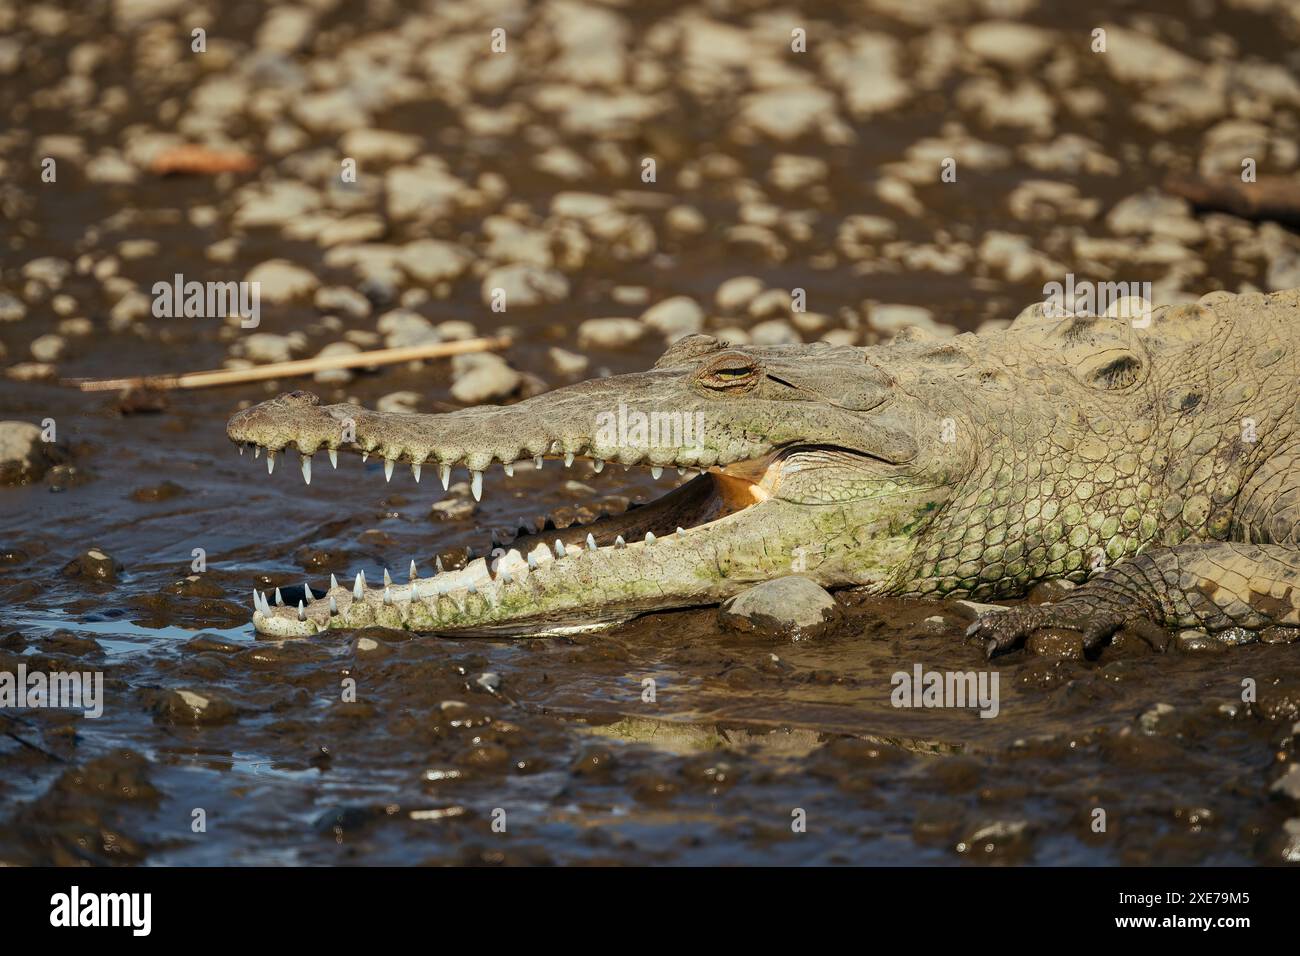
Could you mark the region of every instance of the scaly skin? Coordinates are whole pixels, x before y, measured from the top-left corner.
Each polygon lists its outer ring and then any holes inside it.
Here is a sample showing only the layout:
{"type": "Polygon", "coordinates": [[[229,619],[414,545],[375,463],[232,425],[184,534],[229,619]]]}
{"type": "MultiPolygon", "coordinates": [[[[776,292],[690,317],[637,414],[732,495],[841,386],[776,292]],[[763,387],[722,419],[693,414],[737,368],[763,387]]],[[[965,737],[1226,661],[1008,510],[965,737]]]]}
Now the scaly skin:
{"type": "Polygon", "coordinates": [[[1061,577],[1082,584],[1058,605],[1016,608],[983,618],[974,628],[992,652],[1013,646],[1038,627],[1072,627],[1094,647],[1126,622],[1202,628],[1300,626],[1300,290],[1264,296],[1214,293],[1197,304],[1157,309],[1146,328],[1113,318],[1047,318],[1038,305],[1023,312],[1007,330],[938,341],[907,332],[885,347],[855,348],[816,345],[733,348],[703,335],[680,340],[650,371],[583,383],[512,405],[436,415],[379,414],[351,406],[320,406],[310,394],[293,393],[238,413],[227,426],[231,440],[280,452],[292,446],[307,456],[323,448],[359,451],[437,471],[567,455],[632,464],[705,469],[707,473],[646,508],[564,532],[523,535],[493,560],[423,581],[413,601],[409,587],[339,587],[304,608],[270,607],[259,596],[254,620],[260,632],[284,636],[372,624],[441,632],[535,633],[623,619],[651,610],[717,602],[759,581],[799,572],[828,587],[859,586],[880,594],[991,599],[1018,597],[1037,581],[1061,577]],[[622,404],[632,409],[701,416],[701,442],[656,445],[599,431],[599,417],[622,404]],[[562,538],[564,558],[547,544],[562,538]]]}

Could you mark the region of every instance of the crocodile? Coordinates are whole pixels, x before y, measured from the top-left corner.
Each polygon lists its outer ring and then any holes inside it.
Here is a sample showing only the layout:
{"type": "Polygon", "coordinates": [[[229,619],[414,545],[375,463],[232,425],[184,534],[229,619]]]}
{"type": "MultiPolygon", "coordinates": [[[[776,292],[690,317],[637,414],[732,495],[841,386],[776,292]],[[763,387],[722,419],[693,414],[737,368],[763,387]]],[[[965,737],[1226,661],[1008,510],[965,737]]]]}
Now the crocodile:
{"type": "Polygon", "coordinates": [[[307,480],[313,453],[349,451],[382,458],[389,478],[396,464],[438,472],[445,488],[454,469],[467,468],[476,499],[488,468],[543,467],[547,459],[586,459],[597,473],[608,463],[683,471],[687,479],[652,503],[565,530],[525,525],[517,537],[464,567],[400,583],[332,580],[327,592],[280,606],[254,591],[256,630],[282,638],[368,625],[453,634],[540,634],[602,626],[653,611],[717,603],[761,581],[798,573],[822,585],[911,598],[1005,600],[1022,597],[1038,582],[1064,578],[1059,600],[985,612],[969,629],[991,655],[1013,649],[1041,628],[1074,631],[1093,654],[1123,627],[1300,632],[1300,321],[1300,289],[1270,294],[1214,292],[1193,303],[1163,306],[1138,319],[1061,314],[1038,302],[1002,328],[944,338],[906,328],[885,345],[862,347],[828,344],[736,346],[699,333],[675,341],[651,369],[569,385],[510,405],[473,407],[441,414],[380,413],[295,392],[241,410],[228,421],[228,438],[268,458],[297,451],[307,480]]]}

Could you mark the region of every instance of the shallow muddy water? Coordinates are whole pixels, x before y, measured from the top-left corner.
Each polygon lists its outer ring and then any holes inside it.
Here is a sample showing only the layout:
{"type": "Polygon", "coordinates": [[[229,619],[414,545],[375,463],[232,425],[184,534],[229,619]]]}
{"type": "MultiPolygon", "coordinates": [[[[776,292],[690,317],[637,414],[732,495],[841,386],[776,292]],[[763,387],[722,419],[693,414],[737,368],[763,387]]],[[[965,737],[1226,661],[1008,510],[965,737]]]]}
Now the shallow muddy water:
{"type": "MultiPolygon", "coordinates": [[[[659,494],[675,482],[613,468],[488,473],[482,503],[445,516],[429,511],[440,487],[345,456],[333,472],[319,459],[309,488],[289,461],[273,473],[226,441],[225,420],[240,407],[297,387],[367,405],[409,389],[421,411],[454,409],[448,363],[386,369],[339,386],[297,380],[168,394],[154,410],[42,381],[0,380],[4,419],[56,422],[62,462],[29,484],[0,488],[0,670],[103,672],[103,716],[55,710],[0,710],[0,862],[180,865],[545,863],[800,864],[1264,864],[1300,859],[1300,838],[1285,828],[1295,806],[1269,792],[1281,764],[1292,759],[1300,713],[1300,646],[1264,645],[1161,654],[1125,634],[1091,661],[1017,651],[990,664],[963,634],[970,617],[958,605],[879,600],[841,593],[845,620],[817,639],[788,643],[722,631],[711,608],[651,615],[604,631],[561,638],[471,639],[366,630],[277,643],[255,635],[250,620],[253,588],[313,589],[364,570],[369,581],[476,549],[522,514],[595,512],[659,494]],[[892,674],[922,669],[997,673],[999,713],[892,706],[892,674]],[[111,581],[74,573],[68,565],[95,547],[119,566],[111,581]]],[[[510,183],[492,211],[520,203],[543,217],[558,191],[619,195],[654,226],[658,245],[641,255],[594,243],[564,301],[493,315],[471,274],[413,308],[434,322],[463,318],[483,334],[513,330],[510,364],[551,387],[571,381],[548,364],[553,344],[589,356],[588,375],[647,368],[664,348],[653,335],[627,347],[579,349],[574,330],[583,319],[644,311],[619,302],[619,286],[710,302],[724,279],[755,274],[770,288],[805,287],[815,310],[867,343],[884,334],[856,318],[862,300],[923,306],[940,322],[968,331],[1041,298],[1041,280],[987,269],[947,271],[831,256],[844,218],[863,213],[896,219],[899,241],[945,249],[1011,230],[1075,264],[1056,219],[1012,216],[1005,196],[1024,180],[1047,176],[1021,158],[962,180],[969,188],[919,187],[924,211],[903,216],[873,191],[879,169],[957,117],[989,143],[1020,146],[1023,130],[981,129],[972,110],[958,112],[955,75],[888,113],[851,120],[853,143],[748,141],[724,133],[744,84],[699,96],[665,81],[669,106],[617,143],[627,161],[651,151],[682,165],[712,155],[721,173],[689,185],[645,186],[601,158],[601,140],[528,116],[517,136],[468,133],[435,89],[373,108],[370,125],[413,135],[466,182],[494,172],[510,183]],[[763,184],[775,155],[792,152],[826,160],[822,191],[772,201],[815,211],[807,234],[791,230],[784,259],[723,233],[743,218],[734,183],[763,184]],[[555,139],[593,164],[578,184],[536,172],[529,157],[555,139]],[[687,200],[704,215],[702,234],[674,234],[666,210],[687,200]]],[[[131,66],[142,38],[98,7],[52,33],[12,20],[35,54],[5,82],[8,178],[3,288],[22,296],[24,264],[41,256],[98,261],[140,238],[159,245],[119,270],[145,290],[174,274],[234,279],[272,257],[300,263],[332,286],[363,287],[378,303],[371,314],[324,327],[311,299],[264,307],[260,332],[307,334],[309,355],[351,330],[369,331],[411,281],[388,294],[331,265],[312,238],[232,225],[238,175],[88,183],[71,162],[57,184],[42,184],[33,157],[39,137],[76,134],[91,151],[127,143],[130,124],[176,125],[204,74],[131,66]],[[131,103],[98,126],[33,94],[58,83],[73,47],[94,40],[107,51],[93,83],[130,90],[131,103]],[[212,243],[238,236],[230,261],[213,263],[212,243]]],[[[61,286],[95,327],[58,360],[58,376],[112,376],[218,367],[229,355],[220,320],[143,318],[112,333],[104,284],[74,269],[61,286]]],[[[1086,134],[1123,162],[1119,175],[1060,175],[1103,210],[1195,161],[1201,126],[1158,136],[1119,110],[1129,92],[1082,69],[1114,113],[1082,120],[1062,108],[1052,132],[1086,134]]],[[[1267,17],[1209,4],[1186,22],[1171,4],[1154,4],[1140,19],[1189,57],[1219,58],[1229,46],[1285,64],[1288,42],[1267,17]]],[[[314,149],[334,164],[336,136],[309,130],[288,159],[263,150],[264,127],[237,109],[221,131],[259,157],[262,181],[293,180],[314,149]]],[[[1197,249],[1187,294],[1264,283],[1268,261],[1212,241],[1197,249]]],[[[415,5],[372,3],[360,19],[342,5],[321,16],[316,50],[335,53],[417,15],[415,5]]],[[[921,70],[927,26],[870,4],[822,11],[819,22],[892,35],[908,43],[908,69],[921,70]]],[[[400,243],[435,234],[481,251],[482,209],[461,208],[433,222],[386,221],[381,241],[400,243]]],[[[8,364],[27,359],[29,342],[59,324],[52,296],[35,296],[21,321],[0,323],[8,364]]],[[[1026,4],[1026,16],[1065,43],[1093,22],[1072,7],[1026,4]]],[[[514,82],[468,95],[492,110],[530,101],[528,70],[552,61],[540,53],[514,82]]],[[[223,38],[242,56],[263,18],[262,4],[237,4],[223,38]]],[[[614,8],[638,37],[680,8],[658,3],[614,8]]],[[[751,23],[762,4],[706,4],[718,22],[751,23]]],[[[989,18],[958,3],[942,30],[989,18]]],[[[1131,4],[1112,3],[1107,18],[1130,18],[1131,4]]],[[[1106,232],[1100,222],[1081,216],[1079,230],[1106,232]]],[[[462,16],[463,30],[494,20],[462,16]]]]}

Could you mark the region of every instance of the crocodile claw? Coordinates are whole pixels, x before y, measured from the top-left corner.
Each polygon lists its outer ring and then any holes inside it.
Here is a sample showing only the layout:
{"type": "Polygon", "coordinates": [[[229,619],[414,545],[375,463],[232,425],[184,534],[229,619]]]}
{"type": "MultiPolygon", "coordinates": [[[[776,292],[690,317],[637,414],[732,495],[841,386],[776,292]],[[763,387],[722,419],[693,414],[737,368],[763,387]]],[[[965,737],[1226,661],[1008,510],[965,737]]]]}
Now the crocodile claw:
{"type": "Polygon", "coordinates": [[[978,637],[985,642],[986,656],[990,659],[999,653],[1018,648],[1036,631],[1046,629],[1069,630],[1082,635],[1084,650],[1090,652],[1097,650],[1127,622],[1122,614],[1099,610],[1082,601],[1067,600],[1056,604],[1022,605],[982,615],[966,631],[968,637],[978,637]]]}

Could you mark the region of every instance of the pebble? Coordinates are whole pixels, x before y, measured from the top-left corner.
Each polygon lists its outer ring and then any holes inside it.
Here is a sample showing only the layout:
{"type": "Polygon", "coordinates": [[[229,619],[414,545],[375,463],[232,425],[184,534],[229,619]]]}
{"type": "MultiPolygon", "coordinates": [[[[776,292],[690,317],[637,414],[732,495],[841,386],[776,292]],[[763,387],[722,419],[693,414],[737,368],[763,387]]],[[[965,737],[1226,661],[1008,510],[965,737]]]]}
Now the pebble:
{"type": "Polygon", "coordinates": [[[509,366],[501,356],[491,353],[473,353],[453,357],[453,374],[455,379],[451,388],[452,398],[466,405],[474,405],[506,398],[519,388],[522,380],[519,372],[509,366]]]}
{"type": "Polygon", "coordinates": [[[583,321],[578,327],[577,336],[579,346],[585,348],[599,348],[614,349],[624,347],[637,341],[646,333],[646,326],[637,320],[629,318],[596,318],[583,321]]]}
{"type": "Polygon", "coordinates": [[[573,378],[583,375],[589,367],[589,359],[585,356],[554,346],[548,349],[548,359],[552,369],[562,376],[573,378]]]}
{"type": "Polygon", "coordinates": [[[684,336],[700,332],[703,327],[705,315],[703,310],[696,301],[686,296],[675,296],[657,303],[644,312],[640,318],[643,324],[661,333],[668,342],[674,341],[684,336]]]}
{"type": "Polygon", "coordinates": [[[730,598],[722,604],[718,616],[719,624],[729,630],[797,640],[814,637],[843,615],[834,598],[824,589],[808,578],[789,576],[765,582],[730,598]]]}
{"type": "Polygon", "coordinates": [[[55,362],[62,357],[66,349],[66,340],[58,334],[46,334],[38,337],[31,342],[30,349],[33,358],[40,362],[50,363],[55,362]]]}
{"type": "Polygon", "coordinates": [[[265,303],[280,304],[312,294],[320,284],[314,273],[303,267],[282,259],[273,259],[262,263],[252,268],[246,276],[246,281],[259,283],[261,301],[265,303]]]}

